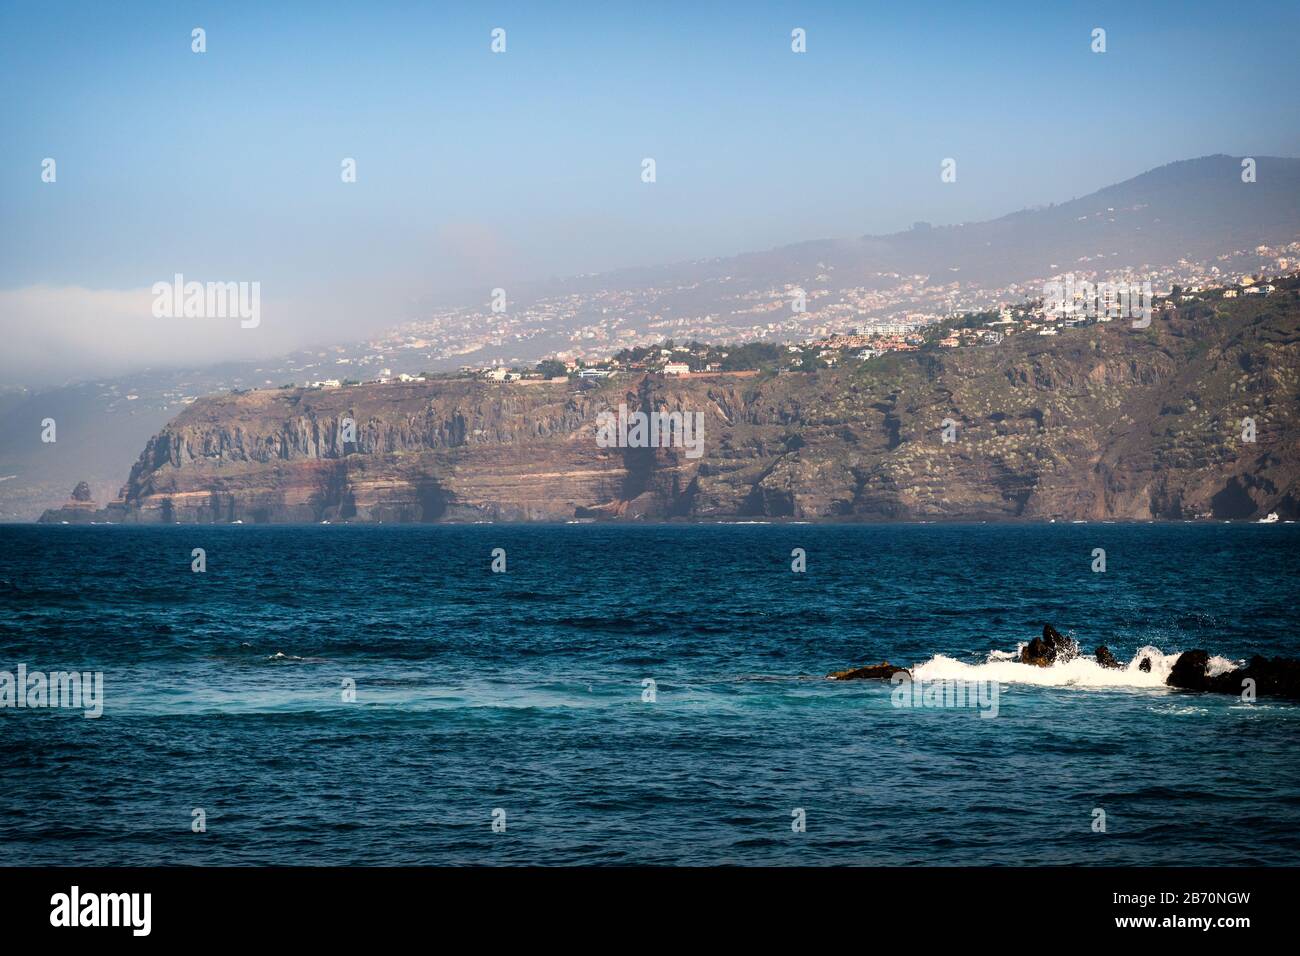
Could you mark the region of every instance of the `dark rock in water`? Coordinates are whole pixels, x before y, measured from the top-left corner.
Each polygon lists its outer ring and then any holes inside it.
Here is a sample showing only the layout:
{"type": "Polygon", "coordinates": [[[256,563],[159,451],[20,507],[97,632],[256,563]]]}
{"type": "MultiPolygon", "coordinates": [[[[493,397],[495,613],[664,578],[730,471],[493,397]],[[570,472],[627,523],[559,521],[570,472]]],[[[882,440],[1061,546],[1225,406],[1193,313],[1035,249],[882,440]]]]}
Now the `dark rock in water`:
{"type": "Polygon", "coordinates": [[[1151,672],[1151,662],[1149,657],[1143,657],[1139,664],[1139,671],[1144,672],[1151,672]]]}
{"type": "Polygon", "coordinates": [[[888,680],[892,678],[894,674],[900,672],[907,673],[907,668],[894,666],[888,662],[835,672],[828,675],[828,679],[837,680],[871,679],[888,680]]]}
{"type": "Polygon", "coordinates": [[[1230,693],[1241,693],[1243,681],[1248,678],[1255,680],[1255,691],[1258,696],[1266,697],[1273,696],[1300,699],[1300,659],[1279,657],[1270,659],[1254,655],[1244,667],[1211,679],[1211,688],[1230,693]]]}
{"type": "Polygon", "coordinates": [[[1300,659],[1279,657],[1270,659],[1255,655],[1245,666],[1215,675],[1208,674],[1209,657],[1206,651],[1198,649],[1181,653],[1165,683],[1174,688],[1233,694],[1242,694],[1248,680],[1254,681],[1254,691],[1257,697],[1284,697],[1300,699],[1300,659]]]}
{"type": "Polygon", "coordinates": [[[1182,653],[1175,662],[1166,681],[1167,686],[1195,690],[1209,690],[1208,665],[1208,653],[1203,650],[1192,650],[1182,653]]]}
{"type": "Polygon", "coordinates": [[[1054,663],[1067,661],[1077,656],[1078,648],[1074,641],[1061,635],[1049,624],[1045,624],[1041,638],[1035,638],[1022,650],[1020,662],[1037,666],[1049,666],[1054,663]]]}
{"type": "Polygon", "coordinates": [[[1123,665],[1118,661],[1104,644],[1096,649],[1095,655],[1098,664],[1104,668],[1117,669],[1122,669],[1123,665]]]}

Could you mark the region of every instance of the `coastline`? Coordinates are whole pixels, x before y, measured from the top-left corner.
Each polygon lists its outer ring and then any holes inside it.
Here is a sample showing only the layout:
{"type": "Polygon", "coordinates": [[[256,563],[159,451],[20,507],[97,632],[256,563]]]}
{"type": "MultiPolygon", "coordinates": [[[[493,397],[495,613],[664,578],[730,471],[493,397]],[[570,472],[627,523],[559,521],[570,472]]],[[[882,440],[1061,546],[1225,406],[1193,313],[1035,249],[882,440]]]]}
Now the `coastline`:
{"type": "Polygon", "coordinates": [[[929,519],[903,518],[882,518],[873,516],[793,518],[778,516],[767,518],[724,518],[697,516],[651,517],[638,516],[634,518],[595,518],[514,520],[446,518],[435,521],[360,521],[356,520],[235,522],[209,521],[190,522],[73,520],[37,520],[0,522],[0,527],[280,527],[296,528],[317,527],[412,527],[489,525],[507,527],[581,526],[614,527],[729,526],[811,526],[826,527],[881,526],[969,526],[1000,525],[1017,527],[1103,525],[1107,526],[1182,525],[1295,525],[1297,519],[1287,518],[1272,522],[1256,519],[1198,518],[1153,518],[1051,519],[998,516],[946,516],[929,519]]]}

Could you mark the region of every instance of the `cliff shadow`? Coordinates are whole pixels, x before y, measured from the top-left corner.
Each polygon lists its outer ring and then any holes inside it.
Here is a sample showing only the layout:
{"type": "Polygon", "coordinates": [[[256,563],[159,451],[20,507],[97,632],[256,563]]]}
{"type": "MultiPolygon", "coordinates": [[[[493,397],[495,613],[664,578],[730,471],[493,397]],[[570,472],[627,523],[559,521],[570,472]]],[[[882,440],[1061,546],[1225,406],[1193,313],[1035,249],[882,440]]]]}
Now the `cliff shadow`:
{"type": "Polygon", "coordinates": [[[1223,488],[1211,498],[1212,513],[1215,518],[1230,519],[1245,519],[1254,515],[1258,507],[1239,477],[1233,476],[1223,488]]]}
{"type": "Polygon", "coordinates": [[[449,496],[436,479],[430,478],[423,478],[416,483],[416,494],[417,516],[416,520],[420,523],[433,523],[442,519],[448,510],[449,496]]]}

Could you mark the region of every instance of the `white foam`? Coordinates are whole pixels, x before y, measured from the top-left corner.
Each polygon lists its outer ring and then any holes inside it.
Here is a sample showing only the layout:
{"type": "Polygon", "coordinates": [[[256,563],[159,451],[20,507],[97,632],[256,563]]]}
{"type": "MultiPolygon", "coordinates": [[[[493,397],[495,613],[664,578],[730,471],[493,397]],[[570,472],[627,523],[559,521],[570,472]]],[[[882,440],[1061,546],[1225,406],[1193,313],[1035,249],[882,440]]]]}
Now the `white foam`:
{"type": "MultiPolygon", "coordinates": [[[[1180,653],[1167,654],[1152,646],[1145,646],[1138,650],[1128,664],[1120,668],[1104,668],[1092,657],[1083,655],[1045,667],[1019,663],[1019,647],[1016,652],[992,650],[984,663],[971,664],[940,654],[912,668],[913,677],[927,681],[940,680],[995,681],[999,683],[1088,688],[1162,688],[1180,653]],[[1151,661],[1150,671],[1141,671],[1139,665],[1145,657],[1151,661]]],[[[1230,670],[1239,665],[1225,658],[1217,656],[1210,658],[1209,673],[1216,674],[1230,670]]]]}

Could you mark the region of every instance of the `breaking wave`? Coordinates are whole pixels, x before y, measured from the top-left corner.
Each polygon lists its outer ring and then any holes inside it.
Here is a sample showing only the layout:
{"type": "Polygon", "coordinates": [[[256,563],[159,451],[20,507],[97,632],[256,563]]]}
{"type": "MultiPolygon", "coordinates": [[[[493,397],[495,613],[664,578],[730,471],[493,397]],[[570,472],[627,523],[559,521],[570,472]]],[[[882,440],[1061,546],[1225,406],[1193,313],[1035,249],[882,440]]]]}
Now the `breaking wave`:
{"type": "MultiPolygon", "coordinates": [[[[1121,668],[1104,668],[1092,657],[1082,655],[1044,667],[1020,663],[1020,652],[1025,645],[1021,644],[1015,652],[993,650],[984,663],[967,663],[940,653],[912,668],[914,678],[930,681],[939,680],[993,681],[998,683],[1090,688],[1163,688],[1170,672],[1180,653],[1167,654],[1152,646],[1141,647],[1129,662],[1121,668]],[[1150,659],[1150,671],[1143,671],[1140,666],[1143,659],[1150,659]]],[[[1214,674],[1230,671],[1239,664],[1223,657],[1213,655],[1209,662],[1209,673],[1214,674]]]]}

